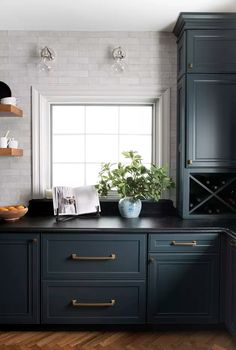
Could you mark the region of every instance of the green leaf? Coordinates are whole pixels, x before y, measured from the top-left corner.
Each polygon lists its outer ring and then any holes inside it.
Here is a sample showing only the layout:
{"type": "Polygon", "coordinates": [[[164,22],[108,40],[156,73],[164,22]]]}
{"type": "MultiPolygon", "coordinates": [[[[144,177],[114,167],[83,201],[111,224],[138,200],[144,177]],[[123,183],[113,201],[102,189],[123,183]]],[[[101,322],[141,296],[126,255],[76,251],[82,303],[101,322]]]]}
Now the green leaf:
{"type": "Polygon", "coordinates": [[[142,164],[142,157],[135,151],[123,151],[122,153],[125,158],[130,160],[129,164],[123,164],[119,161],[117,164],[111,163],[106,163],[102,164],[101,169],[98,175],[99,177],[99,182],[96,187],[100,195],[106,196],[111,189],[115,189],[122,197],[127,196],[137,199],[148,199],[159,200],[163,191],[170,188],[173,188],[175,185],[172,179],[168,176],[166,167],[159,167],[151,163],[150,169],[146,167],[142,164]]]}

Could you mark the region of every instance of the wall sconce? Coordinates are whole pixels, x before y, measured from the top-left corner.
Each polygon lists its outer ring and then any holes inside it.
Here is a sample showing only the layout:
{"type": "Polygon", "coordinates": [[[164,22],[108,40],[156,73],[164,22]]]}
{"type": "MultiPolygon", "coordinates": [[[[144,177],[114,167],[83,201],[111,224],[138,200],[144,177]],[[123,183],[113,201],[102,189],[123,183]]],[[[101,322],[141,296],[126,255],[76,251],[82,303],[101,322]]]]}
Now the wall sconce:
{"type": "Polygon", "coordinates": [[[41,60],[39,66],[39,67],[41,71],[50,71],[52,68],[52,64],[55,60],[56,54],[55,56],[55,52],[51,49],[49,47],[45,46],[41,51],[40,54],[41,60]]]}
{"type": "Polygon", "coordinates": [[[113,49],[112,54],[113,58],[115,61],[115,62],[112,66],[112,71],[116,74],[121,74],[126,70],[127,66],[124,60],[126,56],[126,51],[125,53],[124,49],[119,46],[119,47],[113,49]]]}

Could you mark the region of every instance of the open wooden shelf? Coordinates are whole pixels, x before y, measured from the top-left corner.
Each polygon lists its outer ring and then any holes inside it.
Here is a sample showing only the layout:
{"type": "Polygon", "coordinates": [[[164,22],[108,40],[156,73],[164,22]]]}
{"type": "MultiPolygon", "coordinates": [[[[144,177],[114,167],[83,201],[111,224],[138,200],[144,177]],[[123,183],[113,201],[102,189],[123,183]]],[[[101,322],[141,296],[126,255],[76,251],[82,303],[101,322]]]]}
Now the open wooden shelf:
{"type": "Polygon", "coordinates": [[[5,117],[22,117],[23,115],[23,111],[19,108],[17,106],[6,104],[0,104],[0,113],[2,113],[2,116],[5,117]]]}
{"type": "Polygon", "coordinates": [[[18,156],[23,156],[23,151],[22,149],[10,148],[0,148],[0,156],[15,156],[20,157],[18,156]]]}

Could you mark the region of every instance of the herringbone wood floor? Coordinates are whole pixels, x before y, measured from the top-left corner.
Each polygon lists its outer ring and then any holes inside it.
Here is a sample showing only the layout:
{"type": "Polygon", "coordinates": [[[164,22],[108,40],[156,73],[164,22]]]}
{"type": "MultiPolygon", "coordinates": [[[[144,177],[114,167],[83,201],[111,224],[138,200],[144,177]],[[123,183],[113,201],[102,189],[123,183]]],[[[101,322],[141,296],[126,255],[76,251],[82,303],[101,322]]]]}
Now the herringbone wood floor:
{"type": "Polygon", "coordinates": [[[61,350],[121,350],[125,349],[130,350],[236,350],[236,343],[228,333],[224,330],[210,331],[205,331],[115,331],[60,331],[56,332],[46,331],[35,331],[19,332],[15,331],[7,332],[0,332],[0,350],[61,350]]]}

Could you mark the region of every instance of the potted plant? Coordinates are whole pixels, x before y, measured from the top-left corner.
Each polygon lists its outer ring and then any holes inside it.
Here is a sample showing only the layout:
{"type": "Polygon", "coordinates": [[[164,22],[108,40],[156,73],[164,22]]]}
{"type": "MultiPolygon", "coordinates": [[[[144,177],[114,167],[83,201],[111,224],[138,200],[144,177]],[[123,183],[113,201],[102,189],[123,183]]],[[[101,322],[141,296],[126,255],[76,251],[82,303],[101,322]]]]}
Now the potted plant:
{"type": "Polygon", "coordinates": [[[167,189],[174,187],[174,183],[171,178],[167,176],[166,169],[163,167],[158,167],[153,164],[148,168],[142,164],[142,158],[136,151],[127,151],[122,153],[129,162],[124,164],[120,162],[116,164],[114,163],[106,163],[102,165],[102,169],[99,173],[99,182],[96,186],[100,195],[107,196],[110,190],[116,190],[121,197],[119,204],[119,210],[122,217],[129,218],[134,218],[139,216],[141,210],[142,204],[141,200],[146,199],[151,199],[157,201],[160,199],[162,193],[167,189]]]}

